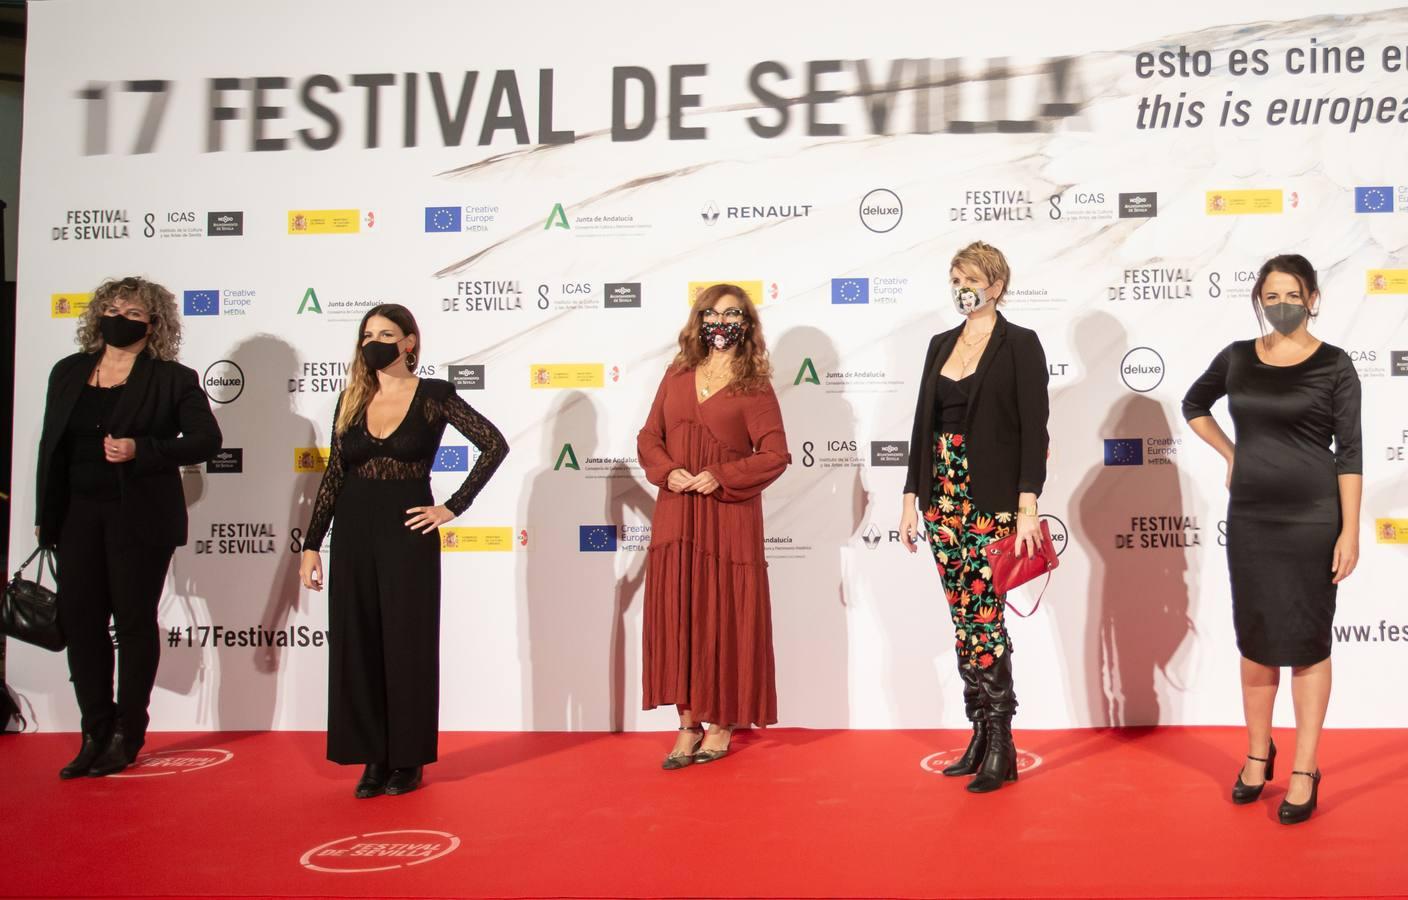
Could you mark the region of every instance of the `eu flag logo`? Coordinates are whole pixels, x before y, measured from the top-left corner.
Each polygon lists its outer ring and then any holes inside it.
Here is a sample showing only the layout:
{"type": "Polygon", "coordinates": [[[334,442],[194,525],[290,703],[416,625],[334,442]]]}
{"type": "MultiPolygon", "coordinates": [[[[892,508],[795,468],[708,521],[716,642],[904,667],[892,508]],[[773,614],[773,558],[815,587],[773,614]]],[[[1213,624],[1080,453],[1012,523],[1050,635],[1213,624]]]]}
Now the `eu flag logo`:
{"type": "Polygon", "coordinates": [[[616,525],[579,525],[579,551],[588,552],[612,552],[617,550],[617,542],[618,534],[616,525]]]}
{"type": "Polygon", "coordinates": [[[424,231],[428,233],[436,233],[459,232],[462,226],[462,208],[454,206],[447,207],[426,207],[424,231]]]}
{"type": "Polygon", "coordinates": [[[219,290],[186,290],[183,295],[184,303],[183,307],[184,315],[191,316],[211,316],[219,314],[219,290]]]}
{"type": "Polygon", "coordinates": [[[439,448],[432,466],[432,471],[447,472],[468,472],[469,458],[468,448],[463,445],[446,445],[439,448]]]}
{"type": "Polygon", "coordinates": [[[831,303],[841,305],[856,305],[869,303],[869,278],[832,278],[831,283],[831,303]]]}
{"type": "Polygon", "coordinates": [[[1363,186],[1355,188],[1355,213],[1392,213],[1394,209],[1394,192],[1392,186],[1363,186]]]}
{"type": "Polygon", "coordinates": [[[1122,439],[1104,439],[1104,466],[1137,466],[1143,464],[1142,446],[1144,442],[1139,438],[1126,438],[1122,439]]]}

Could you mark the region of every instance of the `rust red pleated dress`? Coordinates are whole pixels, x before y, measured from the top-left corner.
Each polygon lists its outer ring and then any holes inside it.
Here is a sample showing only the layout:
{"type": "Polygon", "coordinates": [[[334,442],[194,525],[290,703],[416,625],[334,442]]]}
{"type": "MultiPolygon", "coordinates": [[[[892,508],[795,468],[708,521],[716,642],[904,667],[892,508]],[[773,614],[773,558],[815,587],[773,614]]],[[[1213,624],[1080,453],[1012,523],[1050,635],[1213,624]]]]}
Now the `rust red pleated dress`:
{"type": "Polygon", "coordinates": [[[659,487],[647,564],[643,634],[643,709],[675,704],[690,708],[694,720],[727,726],[776,724],[776,695],[769,590],[763,538],[762,491],[781,475],[790,461],[779,405],[771,388],[744,394],[728,386],[701,403],[697,396],[693,369],[667,370],[638,439],[638,456],[649,481],[659,487]],[[678,467],[695,474],[709,470],[721,486],[710,495],[672,493],[666,486],[669,473],[678,467]]]}

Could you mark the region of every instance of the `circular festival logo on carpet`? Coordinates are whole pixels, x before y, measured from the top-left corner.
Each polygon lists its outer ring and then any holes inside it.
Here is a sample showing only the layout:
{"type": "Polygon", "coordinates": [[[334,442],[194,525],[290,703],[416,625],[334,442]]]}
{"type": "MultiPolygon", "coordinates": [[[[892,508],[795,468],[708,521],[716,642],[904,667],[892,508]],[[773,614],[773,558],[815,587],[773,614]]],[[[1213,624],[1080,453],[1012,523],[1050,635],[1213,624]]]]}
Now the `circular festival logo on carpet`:
{"type": "Polygon", "coordinates": [[[346,837],[325,843],[305,852],[300,859],[300,864],[309,870],[330,873],[361,873],[393,870],[426,863],[443,857],[454,851],[461,842],[456,835],[441,831],[410,829],[397,830],[374,832],[346,837]]]}
{"type": "MultiPolygon", "coordinates": [[[[960,747],[937,752],[924,757],[920,762],[921,769],[932,774],[941,774],[943,769],[957,761],[963,754],[967,747],[960,747]]],[[[1028,772],[1040,766],[1044,760],[1039,755],[1019,748],[1017,752],[1017,768],[1019,774],[1028,772]]]]}
{"type": "Polygon", "coordinates": [[[195,749],[158,751],[139,755],[132,765],[123,771],[108,777],[121,778],[134,778],[173,775],[203,770],[228,762],[234,755],[231,751],[215,748],[199,748],[195,749]]]}

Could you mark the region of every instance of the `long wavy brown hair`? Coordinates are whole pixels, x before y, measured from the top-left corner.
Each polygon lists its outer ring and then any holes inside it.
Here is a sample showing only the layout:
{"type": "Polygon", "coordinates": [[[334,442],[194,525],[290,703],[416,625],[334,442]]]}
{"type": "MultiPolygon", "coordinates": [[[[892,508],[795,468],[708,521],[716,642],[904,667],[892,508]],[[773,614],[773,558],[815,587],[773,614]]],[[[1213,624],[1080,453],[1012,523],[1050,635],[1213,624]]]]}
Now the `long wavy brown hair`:
{"type": "Polygon", "coordinates": [[[700,290],[691,309],[689,318],[678,337],[679,351],[672,362],[672,367],[680,369],[694,369],[708,357],[709,353],[701,338],[702,312],[712,309],[720,299],[727,296],[735,299],[744,312],[745,334],[734,355],[732,385],[739,393],[754,393],[768,386],[772,373],[772,367],[755,305],[742,287],[728,283],[719,283],[700,290]]]}
{"type": "Polygon", "coordinates": [[[376,373],[368,368],[362,358],[361,348],[367,323],[375,315],[389,320],[402,330],[404,336],[416,335],[416,342],[407,359],[408,367],[414,370],[411,360],[420,358],[422,350],[422,339],[415,319],[410,310],[400,304],[381,304],[367,311],[357,328],[356,337],[348,378],[348,384],[342,394],[341,405],[335,424],[335,431],[340,435],[362,415],[371,399],[379,391],[379,381],[376,373]]]}
{"type": "Polygon", "coordinates": [[[104,349],[105,343],[99,330],[99,322],[109,308],[121,299],[127,299],[142,307],[151,317],[151,328],[143,352],[159,360],[172,361],[178,358],[182,335],[180,314],[173,293],[162,285],[137,276],[130,276],[122,278],[110,278],[96,288],[89,305],[80,318],[75,339],[84,352],[92,353],[104,349]]]}

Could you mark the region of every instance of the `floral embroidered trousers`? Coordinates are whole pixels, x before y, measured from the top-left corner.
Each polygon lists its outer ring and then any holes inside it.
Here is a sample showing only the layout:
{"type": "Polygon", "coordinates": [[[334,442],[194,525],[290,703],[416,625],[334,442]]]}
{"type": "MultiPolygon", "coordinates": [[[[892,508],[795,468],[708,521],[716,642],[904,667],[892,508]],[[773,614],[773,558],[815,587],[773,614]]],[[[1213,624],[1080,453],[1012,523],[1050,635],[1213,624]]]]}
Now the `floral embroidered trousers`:
{"type": "Polygon", "coordinates": [[[969,495],[969,469],[965,439],[961,434],[940,433],[934,437],[934,487],[930,505],[924,514],[929,545],[938,567],[955,628],[955,645],[961,667],[987,669],[1012,649],[1005,623],[1004,598],[991,587],[991,570],[980,552],[987,544],[1011,534],[1015,521],[1011,512],[990,513],[977,509],[969,495]]]}

